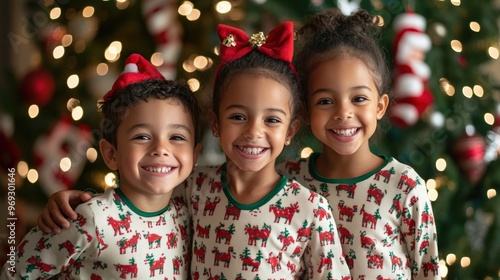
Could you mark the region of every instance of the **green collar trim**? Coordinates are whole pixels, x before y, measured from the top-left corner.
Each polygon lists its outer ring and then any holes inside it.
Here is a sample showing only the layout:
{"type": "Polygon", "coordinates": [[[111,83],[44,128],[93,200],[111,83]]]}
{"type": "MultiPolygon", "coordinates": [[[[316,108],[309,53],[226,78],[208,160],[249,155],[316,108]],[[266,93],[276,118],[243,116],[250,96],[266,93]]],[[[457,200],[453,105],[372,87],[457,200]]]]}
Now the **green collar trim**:
{"type": "Polygon", "coordinates": [[[329,178],[321,176],[317,171],[315,165],[315,160],[319,157],[320,153],[313,153],[309,158],[309,171],[312,177],[322,182],[329,183],[337,184],[342,183],[347,183],[351,184],[360,182],[365,180],[369,178],[379,171],[383,169],[388,163],[392,161],[392,157],[390,158],[383,155],[377,155],[384,160],[380,166],[373,170],[367,173],[357,177],[345,179],[341,179],[329,178]]]}
{"type": "Polygon", "coordinates": [[[268,202],[275,197],[277,193],[283,189],[286,184],[288,180],[285,176],[282,175],[280,180],[269,194],[267,194],[264,198],[259,201],[255,203],[249,204],[243,204],[237,201],[231,193],[228,186],[226,178],[226,164],[223,164],[221,171],[221,177],[222,187],[225,194],[230,203],[242,210],[253,210],[257,209],[268,202]]]}
{"type": "Polygon", "coordinates": [[[139,209],[130,201],[120,189],[119,187],[115,188],[115,192],[124,203],[126,205],[136,214],[143,217],[155,217],[160,215],[169,210],[170,206],[170,203],[164,208],[158,211],[152,212],[146,212],[139,209]]]}

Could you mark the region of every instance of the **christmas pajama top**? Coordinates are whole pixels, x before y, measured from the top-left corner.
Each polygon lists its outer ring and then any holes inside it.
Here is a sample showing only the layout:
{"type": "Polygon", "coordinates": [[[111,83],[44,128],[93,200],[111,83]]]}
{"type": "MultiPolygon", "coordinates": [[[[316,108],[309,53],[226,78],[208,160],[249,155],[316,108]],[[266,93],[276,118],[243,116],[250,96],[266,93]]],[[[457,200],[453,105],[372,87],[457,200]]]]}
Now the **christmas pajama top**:
{"type": "Polygon", "coordinates": [[[31,230],[19,245],[14,276],[7,271],[8,264],[3,269],[0,279],[46,279],[53,276],[58,279],[188,279],[190,254],[188,233],[190,222],[186,205],[173,199],[165,209],[152,213],[146,213],[139,210],[127,199],[119,189],[109,189],[76,208],[78,219],[71,222],[70,228],[63,230],[58,234],[45,234],[37,227],[31,230]]]}
{"type": "Polygon", "coordinates": [[[384,158],[384,162],[379,168],[359,177],[350,179],[333,179],[321,177],[316,171],[314,161],[320,154],[312,154],[309,159],[288,160],[277,167],[284,175],[295,179],[328,199],[337,223],[341,244],[353,279],[440,279],[438,272],[438,259],[437,236],[431,204],[428,199],[424,181],[412,168],[399,162],[393,158],[384,158]]]}
{"type": "Polygon", "coordinates": [[[186,194],[194,225],[191,271],[191,279],[246,279],[250,280],[263,279],[349,279],[349,270],[343,258],[335,222],[326,199],[302,186],[294,180],[289,180],[283,176],[272,192],[256,204],[242,204],[236,201],[230,192],[226,181],[225,164],[220,167],[196,167],[186,186],[186,194]]]}

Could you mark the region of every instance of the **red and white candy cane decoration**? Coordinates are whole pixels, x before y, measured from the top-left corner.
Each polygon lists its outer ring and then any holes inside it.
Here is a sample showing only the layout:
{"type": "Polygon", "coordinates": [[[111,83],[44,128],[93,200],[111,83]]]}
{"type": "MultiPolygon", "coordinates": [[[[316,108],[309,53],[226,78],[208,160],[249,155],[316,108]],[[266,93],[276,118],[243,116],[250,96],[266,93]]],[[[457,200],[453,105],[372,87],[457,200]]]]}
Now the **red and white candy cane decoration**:
{"type": "Polygon", "coordinates": [[[174,0],[142,0],[142,11],[149,31],[156,41],[157,50],[161,55],[163,59],[163,64],[158,67],[159,71],[164,75],[166,79],[175,79],[176,75],[176,64],[181,50],[182,36],[182,29],[177,17],[178,1],[174,0]]]}
{"type": "Polygon", "coordinates": [[[92,137],[90,130],[87,126],[76,126],[68,119],[62,117],[49,132],[39,137],[34,144],[35,163],[39,173],[39,179],[42,187],[48,196],[60,190],[70,189],[79,177],[87,162],[86,155],[87,150],[91,145],[92,137]],[[66,171],[61,170],[60,163],[64,157],[68,157],[71,161],[71,167],[66,171]]]}

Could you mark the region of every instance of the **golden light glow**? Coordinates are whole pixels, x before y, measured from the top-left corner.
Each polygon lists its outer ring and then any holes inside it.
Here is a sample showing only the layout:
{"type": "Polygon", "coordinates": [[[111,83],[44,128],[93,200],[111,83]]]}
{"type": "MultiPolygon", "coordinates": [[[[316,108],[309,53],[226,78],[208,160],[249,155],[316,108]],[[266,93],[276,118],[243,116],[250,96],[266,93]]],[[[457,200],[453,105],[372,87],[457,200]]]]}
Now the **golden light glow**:
{"type": "Polygon", "coordinates": [[[106,75],[108,73],[109,69],[108,65],[105,63],[99,63],[96,68],[96,71],[97,75],[102,76],[106,75]]]}
{"type": "Polygon", "coordinates": [[[428,197],[431,202],[432,202],[436,201],[438,197],[438,193],[437,190],[433,189],[431,190],[429,190],[427,194],[428,194],[428,197]]]}
{"type": "Polygon", "coordinates": [[[300,156],[302,158],[308,158],[313,152],[312,148],[308,147],[306,147],[301,151],[300,156]]]}
{"type": "Polygon", "coordinates": [[[86,154],[86,156],[89,162],[93,163],[94,162],[97,160],[98,154],[97,150],[95,148],[91,147],[92,148],[87,149],[86,154]]]}
{"type": "Polygon", "coordinates": [[[462,92],[465,97],[470,98],[472,97],[473,93],[473,92],[472,88],[468,86],[464,86],[462,89],[462,92]]]}
{"type": "Polygon", "coordinates": [[[197,56],[193,61],[193,65],[198,69],[205,69],[208,65],[208,61],[207,57],[203,56],[197,56]]]}
{"type": "Polygon", "coordinates": [[[39,107],[35,104],[31,105],[28,109],[28,113],[29,117],[33,119],[34,118],[38,116],[39,112],[39,107]]]}
{"type": "Polygon", "coordinates": [[[95,11],[94,7],[90,6],[88,6],[84,8],[82,12],[82,15],[87,18],[93,16],[95,11]]]}
{"type": "Polygon", "coordinates": [[[185,60],[187,61],[184,61],[182,66],[185,71],[189,73],[191,73],[195,71],[196,71],[196,69],[192,63],[191,64],[189,60],[185,60]]]}
{"type": "Polygon", "coordinates": [[[63,36],[61,41],[62,45],[62,46],[67,47],[72,44],[73,38],[71,34],[67,34],[63,36]]]}
{"type": "Polygon", "coordinates": [[[489,113],[485,113],[484,116],[484,120],[487,124],[492,125],[494,124],[495,120],[495,118],[493,114],[489,113]]]}
{"type": "Polygon", "coordinates": [[[83,116],[83,108],[80,106],[75,107],[71,112],[71,115],[73,119],[73,120],[77,121],[81,119],[83,116]]]}
{"type": "Polygon", "coordinates": [[[489,54],[491,58],[496,59],[498,59],[500,54],[500,52],[498,48],[494,47],[489,47],[488,50],[488,54],[489,54]]]}
{"type": "Polygon", "coordinates": [[[447,163],[445,159],[441,158],[440,158],[436,160],[436,169],[441,172],[445,170],[447,166],[447,163]]]}
{"type": "Polygon", "coordinates": [[[201,14],[200,10],[196,9],[194,9],[185,17],[190,21],[194,21],[198,20],[201,15],[201,14]]]}
{"type": "Polygon", "coordinates": [[[156,52],[152,54],[151,59],[150,59],[152,64],[157,67],[161,66],[164,62],[162,54],[160,52],[156,52]]]}
{"type": "Polygon", "coordinates": [[[448,254],[446,257],[446,263],[451,266],[452,265],[456,262],[456,258],[457,259],[455,254],[451,253],[452,254],[448,254]]]}
{"type": "Polygon", "coordinates": [[[450,0],[451,4],[455,6],[460,6],[461,4],[461,0],[450,0]]]}
{"type": "Polygon", "coordinates": [[[66,172],[71,169],[71,162],[70,158],[66,157],[62,158],[59,164],[60,169],[64,172],[66,172]]]}
{"type": "Polygon", "coordinates": [[[479,32],[481,28],[478,22],[477,22],[474,21],[470,22],[469,26],[471,30],[475,32],[479,32]]]}
{"type": "Polygon", "coordinates": [[[456,40],[452,40],[450,45],[451,45],[452,50],[453,50],[458,53],[462,52],[463,48],[462,43],[460,41],[456,40]]]}
{"type": "Polygon", "coordinates": [[[72,74],[74,75],[70,75],[67,80],[67,84],[68,88],[72,89],[77,87],[79,83],[79,76],[76,74],[72,74]]]}
{"type": "Polygon", "coordinates": [[[64,56],[65,50],[65,48],[64,47],[60,45],[60,46],[55,47],[53,51],[53,55],[54,59],[59,59],[64,56]]]}
{"type": "Polygon", "coordinates": [[[223,14],[225,14],[231,11],[232,7],[231,3],[228,1],[221,1],[216,4],[215,9],[218,13],[223,14]]]}
{"type": "Polygon", "coordinates": [[[197,92],[200,88],[200,84],[199,80],[195,79],[196,78],[192,78],[187,81],[187,83],[188,83],[190,87],[193,92],[197,92]]]}
{"type": "Polygon", "coordinates": [[[185,16],[189,15],[192,11],[194,7],[194,5],[193,3],[189,1],[185,1],[180,5],[178,9],[178,13],[183,16],[185,16]]]}
{"type": "Polygon", "coordinates": [[[471,259],[468,257],[462,257],[460,261],[460,265],[465,268],[466,267],[468,267],[471,263],[471,259]]]}
{"type": "Polygon", "coordinates": [[[74,98],[70,98],[67,102],[66,106],[67,106],[68,111],[72,112],[71,111],[76,107],[79,106],[80,102],[79,100],[74,98]]]}
{"type": "Polygon", "coordinates": [[[20,176],[24,178],[27,176],[28,170],[29,170],[28,165],[25,161],[20,161],[17,165],[17,171],[20,176]]]}
{"type": "Polygon", "coordinates": [[[117,176],[113,173],[109,173],[107,174],[106,174],[104,179],[106,186],[111,187],[115,185],[116,177],[117,176]]]}
{"type": "Polygon", "coordinates": [[[430,180],[427,180],[426,184],[427,190],[437,189],[436,188],[436,184],[437,186],[436,180],[432,179],[428,179],[430,180]]]}
{"type": "Polygon", "coordinates": [[[486,193],[487,194],[487,198],[490,199],[494,198],[497,194],[497,193],[495,189],[488,189],[486,193]]]}
{"type": "Polygon", "coordinates": [[[61,8],[57,7],[56,7],[52,9],[51,9],[49,17],[53,20],[58,19],[61,15],[61,8]]]}
{"type": "Polygon", "coordinates": [[[29,182],[34,183],[37,181],[39,176],[38,177],[38,172],[34,169],[30,169],[27,174],[27,178],[29,182]]]}
{"type": "Polygon", "coordinates": [[[478,85],[474,85],[473,90],[474,94],[479,97],[483,97],[484,93],[484,90],[482,86],[478,85]]]}

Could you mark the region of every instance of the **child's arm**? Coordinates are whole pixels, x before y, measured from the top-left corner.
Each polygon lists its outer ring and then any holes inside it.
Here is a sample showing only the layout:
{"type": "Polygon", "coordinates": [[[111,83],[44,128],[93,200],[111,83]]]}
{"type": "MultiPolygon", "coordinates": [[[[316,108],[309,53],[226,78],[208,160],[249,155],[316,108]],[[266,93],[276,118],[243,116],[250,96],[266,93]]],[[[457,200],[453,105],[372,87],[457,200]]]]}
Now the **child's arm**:
{"type": "Polygon", "coordinates": [[[38,227],[45,233],[49,233],[53,232],[57,233],[61,232],[61,228],[68,228],[70,224],[66,217],[74,220],[78,217],[74,210],[78,205],[89,200],[93,195],[90,193],[77,190],[63,190],[55,193],[51,195],[48,202],[38,220],[38,227]]]}

